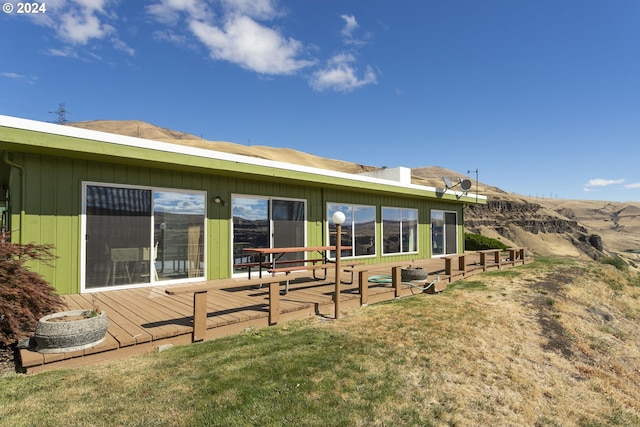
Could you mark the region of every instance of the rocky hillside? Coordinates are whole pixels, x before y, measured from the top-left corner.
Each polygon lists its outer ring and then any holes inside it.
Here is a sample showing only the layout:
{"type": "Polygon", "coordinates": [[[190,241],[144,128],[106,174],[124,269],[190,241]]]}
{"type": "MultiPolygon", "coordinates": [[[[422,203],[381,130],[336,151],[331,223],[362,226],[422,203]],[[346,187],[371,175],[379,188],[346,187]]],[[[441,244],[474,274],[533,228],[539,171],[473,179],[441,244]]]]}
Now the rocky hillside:
{"type": "MultiPolygon", "coordinates": [[[[509,245],[529,247],[535,253],[542,255],[557,255],[596,258],[615,255],[623,256],[632,266],[640,265],[640,203],[634,202],[618,203],[614,202],[553,199],[533,200],[523,196],[507,193],[498,187],[475,181],[470,191],[488,196],[488,205],[470,205],[465,208],[465,223],[468,231],[499,239],[509,245]]],[[[260,146],[248,146],[226,142],[204,140],[196,136],[163,128],[140,121],[101,121],[72,123],[71,126],[191,146],[350,173],[356,173],[379,169],[375,167],[315,156],[295,150],[260,146]]],[[[443,175],[456,182],[469,176],[438,166],[429,166],[412,170],[412,182],[443,189],[443,175]]]]}

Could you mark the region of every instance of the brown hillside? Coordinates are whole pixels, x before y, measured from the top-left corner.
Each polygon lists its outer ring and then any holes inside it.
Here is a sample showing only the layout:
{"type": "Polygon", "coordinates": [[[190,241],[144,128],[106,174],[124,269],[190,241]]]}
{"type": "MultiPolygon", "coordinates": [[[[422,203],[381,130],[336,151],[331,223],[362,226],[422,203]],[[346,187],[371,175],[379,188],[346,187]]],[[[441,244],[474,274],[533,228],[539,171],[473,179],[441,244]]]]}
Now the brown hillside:
{"type": "MultiPolygon", "coordinates": [[[[620,254],[632,263],[640,263],[640,255],[628,251],[640,252],[640,203],[632,202],[620,203],[614,202],[554,199],[534,200],[526,197],[505,192],[498,187],[475,181],[470,192],[488,196],[489,202],[486,206],[469,206],[465,211],[466,226],[469,231],[500,239],[510,245],[528,246],[536,253],[544,255],[560,255],[596,258],[613,254],[620,254]]],[[[69,124],[76,127],[190,146],[349,173],[357,173],[380,168],[316,156],[291,149],[260,146],[251,146],[219,141],[208,141],[187,133],[174,131],[139,121],[112,121],[101,120],[69,124]]],[[[440,188],[444,187],[442,177],[447,176],[455,183],[470,176],[438,166],[430,166],[412,169],[412,181],[417,184],[440,188]]]]}

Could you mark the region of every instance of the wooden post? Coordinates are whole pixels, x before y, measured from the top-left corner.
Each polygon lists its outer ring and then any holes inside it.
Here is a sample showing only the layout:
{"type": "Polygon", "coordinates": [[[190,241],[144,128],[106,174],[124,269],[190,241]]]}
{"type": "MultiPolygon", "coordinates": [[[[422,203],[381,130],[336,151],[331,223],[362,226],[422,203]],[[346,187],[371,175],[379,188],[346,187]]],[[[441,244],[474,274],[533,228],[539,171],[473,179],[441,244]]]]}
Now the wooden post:
{"type": "Polygon", "coordinates": [[[193,325],[192,342],[203,341],[205,337],[206,333],[207,307],[207,291],[194,292],[194,308],[193,325]]]}
{"type": "Polygon", "coordinates": [[[499,271],[501,268],[502,270],[501,261],[501,255],[502,251],[498,249],[498,250],[495,251],[494,256],[494,262],[497,263],[499,271]]]}
{"type": "Polygon", "coordinates": [[[401,292],[401,267],[397,266],[392,268],[392,281],[395,291],[395,297],[399,299],[401,292]]]}
{"type": "Polygon", "coordinates": [[[467,270],[466,265],[465,254],[463,254],[458,257],[459,262],[459,269],[462,270],[463,274],[463,276],[466,275],[467,270]]]}
{"type": "Polygon", "coordinates": [[[359,285],[360,297],[360,301],[362,307],[368,304],[368,271],[359,271],[358,274],[359,285]]]}
{"type": "Polygon", "coordinates": [[[341,232],[342,224],[336,223],[336,246],[335,269],[335,319],[340,319],[340,281],[341,259],[341,232]]]}
{"type": "Polygon", "coordinates": [[[452,268],[452,258],[450,257],[446,257],[445,260],[445,274],[451,277],[453,275],[452,268]]]}
{"type": "Polygon", "coordinates": [[[280,282],[271,282],[269,285],[269,325],[277,324],[279,320],[280,308],[279,309],[280,298],[279,300],[280,292],[280,282]]]}

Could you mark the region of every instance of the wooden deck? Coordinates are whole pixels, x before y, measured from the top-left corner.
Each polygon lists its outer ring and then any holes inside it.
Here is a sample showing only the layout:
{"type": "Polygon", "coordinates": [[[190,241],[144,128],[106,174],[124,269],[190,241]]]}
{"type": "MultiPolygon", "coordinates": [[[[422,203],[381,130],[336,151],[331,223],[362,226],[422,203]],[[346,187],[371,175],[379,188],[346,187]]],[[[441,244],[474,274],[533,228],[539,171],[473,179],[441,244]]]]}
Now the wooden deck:
{"type": "MultiPolygon", "coordinates": [[[[74,367],[161,350],[173,345],[187,344],[192,342],[194,306],[193,294],[168,295],[165,291],[171,286],[156,286],[126,290],[115,290],[88,294],[66,295],[64,299],[70,309],[89,309],[96,306],[107,313],[110,324],[105,341],[99,345],[88,349],[58,354],[43,354],[27,349],[20,350],[20,362],[22,370],[27,373],[35,373],[58,368],[74,367]]],[[[211,290],[207,296],[207,321],[205,339],[209,340],[243,331],[248,328],[269,326],[269,287],[245,286],[239,281],[237,286],[211,290]]],[[[320,281],[309,278],[292,280],[289,292],[279,297],[279,323],[312,316],[334,317],[334,286],[331,271],[328,280],[320,281]]],[[[462,262],[449,263],[445,271],[445,258],[430,259],[412,263],[429,271],[428,281],[433,281],[439,276],[441,284],[461,279],[482,271],[517,265],[508,256],[496,264],[493,257],[483,257],[485,265],[480,264],[480,253],[465,255],[462,262]]],[[[378,283],[368,282],[367,303],[371,304],[396,298],[396,290],[392,283],[378,283]]],[[[341,286],[341,309],[361,306],[357,273],[353,284],[341,286]]],[[[398,267],[400,263],[363,266],[368,272],[369,278],[377,275],[392,276],[392,267],[398,267]]],[[[423,292],[416,287],[404,285],[400,289],[400,298],[423,292]]],[[[525,258],[517,263],[530,262],[531,258],[525,258]]],[[[402,266],[410,265],[406,261],[402,266]]]]}

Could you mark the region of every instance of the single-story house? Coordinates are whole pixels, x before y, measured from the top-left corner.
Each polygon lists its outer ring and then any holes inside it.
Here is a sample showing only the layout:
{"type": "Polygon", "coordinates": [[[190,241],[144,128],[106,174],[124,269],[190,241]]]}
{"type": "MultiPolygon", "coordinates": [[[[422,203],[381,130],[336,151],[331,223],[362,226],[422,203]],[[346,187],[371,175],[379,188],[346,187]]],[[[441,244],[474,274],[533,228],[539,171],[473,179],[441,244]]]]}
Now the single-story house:
{"type": "Polygon", "coordinates": [[[4,116],[0,116],[0,169],[2,229],[11,232],[12,242],[51,244],[57,257],[50,265],[40,264],[31,266],[62,294],[81,293],[225,278],[247,274],[246,264],[256,260],[242,249],[249,247],[321,246],[335,244],[335,228],[330,217],[337,209],[345,213],[342,244],[351,248],[341,254],[343,258],[366,263],[408,261],[462,252],[464,244],[463,225],[465,204],[486,203],[486,197],[412,184],[408,168],[382,170],[376,175],[350,174],[191,147],[4,116]]]}

